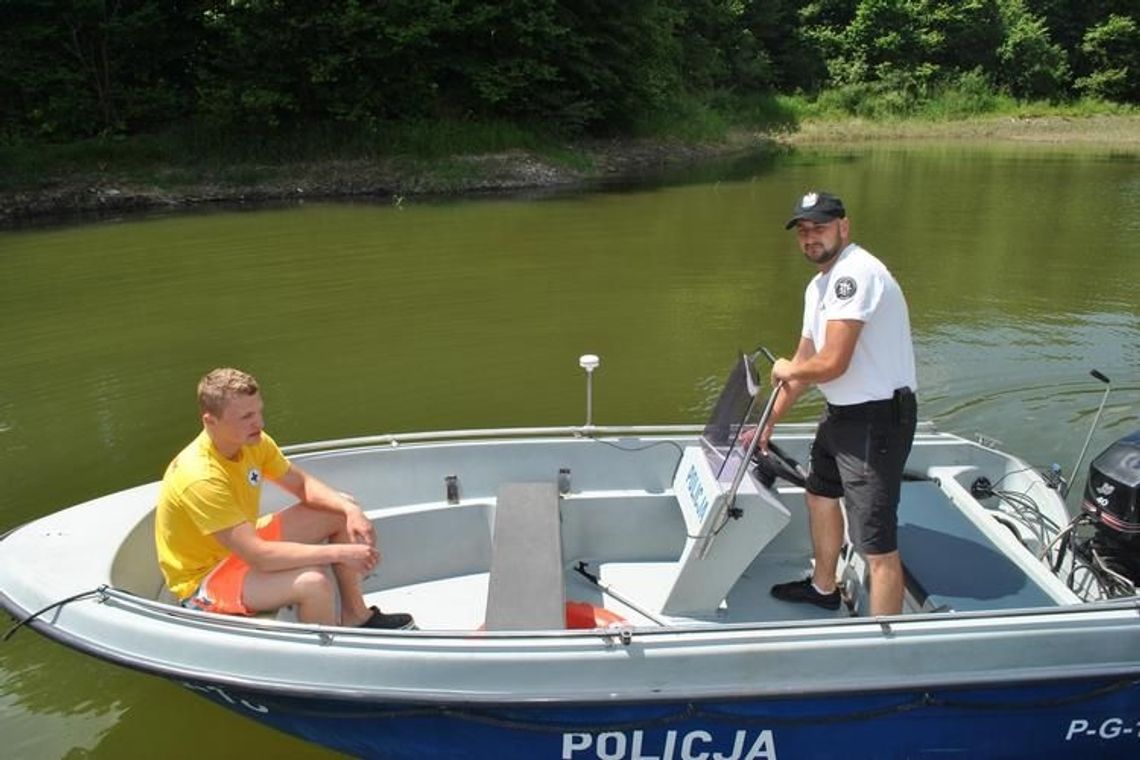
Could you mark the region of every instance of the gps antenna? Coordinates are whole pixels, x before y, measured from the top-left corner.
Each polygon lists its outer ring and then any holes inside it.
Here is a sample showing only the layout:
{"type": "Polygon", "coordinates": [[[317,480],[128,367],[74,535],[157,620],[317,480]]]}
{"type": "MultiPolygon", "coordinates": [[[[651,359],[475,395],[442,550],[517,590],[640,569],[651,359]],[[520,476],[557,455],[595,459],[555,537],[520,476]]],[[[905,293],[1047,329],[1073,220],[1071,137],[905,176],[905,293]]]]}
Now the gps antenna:
{"type": "Polygon", "coordinates": [[[586,354],[579,357],[579,366],[586,371],[586,420],[585,427],[588,428],[592,427],[592,398],[593,372],[600,365],[600,360],[598,356],[593,354],[586,354]]]}

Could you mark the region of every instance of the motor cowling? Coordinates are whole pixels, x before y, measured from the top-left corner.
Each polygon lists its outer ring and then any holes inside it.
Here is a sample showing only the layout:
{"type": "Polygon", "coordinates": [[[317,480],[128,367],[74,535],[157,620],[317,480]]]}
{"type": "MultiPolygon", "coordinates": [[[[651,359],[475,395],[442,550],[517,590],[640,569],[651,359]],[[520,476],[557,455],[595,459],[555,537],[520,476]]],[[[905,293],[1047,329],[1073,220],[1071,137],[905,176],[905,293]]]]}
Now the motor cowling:
{"type": "Polygon", "coordinates": [[[1095,520],[1097,527],[1093,540],[1093,546],[1113,570],[1126,576],[1135,584],[1140,585],[1140,430],[1111,444],[1091,462],[1081,509],[1095,520]]]}
{"type": "Polygon", "coordinates": [[[1102,524],[1122,534],[1140,536],[1140,459],[1140,430],[1117,441],[1102,452],[1091,462],[1082,506],[1085,511],[1090,513],[1102,524]]]}

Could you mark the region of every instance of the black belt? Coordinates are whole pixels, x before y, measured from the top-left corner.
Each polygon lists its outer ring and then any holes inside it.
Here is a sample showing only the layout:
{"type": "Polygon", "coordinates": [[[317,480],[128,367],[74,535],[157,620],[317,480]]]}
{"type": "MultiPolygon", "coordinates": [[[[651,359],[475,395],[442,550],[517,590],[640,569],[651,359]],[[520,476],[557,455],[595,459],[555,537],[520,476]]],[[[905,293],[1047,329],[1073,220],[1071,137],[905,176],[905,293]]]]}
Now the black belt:
{"type": "Polygon", "coordinates": [[[860,421],[867,421],[890,417],[897,420],[901,418],[903,410],[903,406],[908,400],[913,403],[914,393],[908,386],[894,390],[892,398],[864,402],[850,405],[836,405],[828,403],[826,407],[828,418],[835,420],[860,421]]]}

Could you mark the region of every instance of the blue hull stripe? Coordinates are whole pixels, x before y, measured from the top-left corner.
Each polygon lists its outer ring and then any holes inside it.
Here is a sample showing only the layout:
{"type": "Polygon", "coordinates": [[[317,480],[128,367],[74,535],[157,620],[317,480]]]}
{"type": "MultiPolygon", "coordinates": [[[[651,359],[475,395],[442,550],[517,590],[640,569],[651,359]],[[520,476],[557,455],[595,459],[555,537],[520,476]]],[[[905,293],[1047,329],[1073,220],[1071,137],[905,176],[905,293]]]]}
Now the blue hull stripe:
{"type": "Polygon", "coordinates": [[[495,758],[503,760],[742,760],[760,758],[898,758],[953,754],[965,757],[1140,757],[1140,679],[1083,680],[956,690],[880,692],[836,697],[565,706],[450,707],[329,701],[244,693],[229,687],[182,683],[188,688],[243,715],[309,741],[358,757],[428,760],[435,758],[495,758]]]}

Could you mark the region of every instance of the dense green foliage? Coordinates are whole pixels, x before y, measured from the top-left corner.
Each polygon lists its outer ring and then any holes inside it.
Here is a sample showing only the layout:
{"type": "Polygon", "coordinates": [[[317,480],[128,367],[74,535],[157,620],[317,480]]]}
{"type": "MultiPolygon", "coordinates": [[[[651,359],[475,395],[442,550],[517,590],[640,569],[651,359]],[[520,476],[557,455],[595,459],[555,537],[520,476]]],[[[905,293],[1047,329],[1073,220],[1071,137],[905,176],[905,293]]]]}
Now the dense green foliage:
{"type": "Polygon", "coordinates": [[[644,129],[662,114],[681,114],[697,126],[714,111],[755,109],[775,95],[818,96],[849,114],[905,113],[951,90],[975,106],[995,97],[1063,100],[1084,96],[1124,103],[1140,103],[1140,15],[1133,0],[544,0],[0,0],[5,24],[0,29],[0,142],[66,141],[93,136],[135,135],[191,128],[221,135],[279,133],[315,125],[337,125],[354,134],[381,134],[393,124],[468,122],[513,123],[560,135],[629,133],[644,129]]]}

